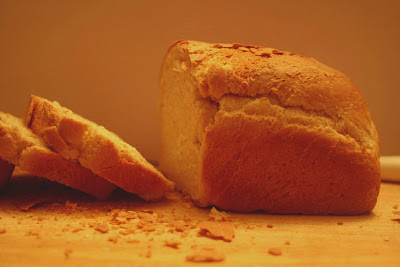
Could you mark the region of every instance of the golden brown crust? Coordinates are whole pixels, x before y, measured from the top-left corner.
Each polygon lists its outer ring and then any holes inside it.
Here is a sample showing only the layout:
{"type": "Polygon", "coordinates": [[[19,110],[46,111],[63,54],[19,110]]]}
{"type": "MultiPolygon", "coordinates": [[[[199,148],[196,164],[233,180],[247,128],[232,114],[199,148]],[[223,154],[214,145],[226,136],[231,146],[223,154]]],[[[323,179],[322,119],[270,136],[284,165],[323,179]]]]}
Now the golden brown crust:
{"type": "Polygon", "coordinates": [[[11,115],[0,112],[0,145],[0,157],[18,166],[23,170],[31,173],[34,175],[44,177],[82,191],[100,199],[104,199],[108,198],[116,186],[87,169],[76,163],[66,160],[56,153],[47,148],[39,137],[33,134],[29,129],[25,127],[20,119],[16,118],[11,115]]]}
{"type": "Polygon", "coordinates": [[[299,107],[309,111],[317,112],[333,118],[345,119],[354,123],[356,127],[361,128],[369,135],[374,132],[367,103],[357,87],[353,84],[351,80],[342,73],[323,64],[314,59],[275,49],[249,45],[233,44],[214,44],[192,41],[182,41],[174,44],[182,49],[182,52],[188,54],[191,62],[191,73],[193,78],[199,85],[199,90],[202,97],[219,101],[225,95],[232,95],[253,97],[262,96],[271,96],[278,100],[281,107],[299,107]]]}
{"type": "MultiPolygon", "coordinates": [[[[195,191],[195,201],[200,205],[214,205],[227,209],[244,212],[259,210],[275,213],[334,214],[356,214],[371,211],[375,205],[380,186],[379,141],[375,126],[371,119],[367,103],[356,86],[343,74],[313,59],[270,48],[237,44],[211,44],[193,41],[178,41],[171,46],[164,61],[161,76],[161,96],[172,98],[164,91],[179,87],[175,80],[191,80],[191,86],[198,89],[193,95],[194,101],[205,100],[217,107],[217,112],[210,112],[207,125],[202,126],[199,142],[201,170],[197,183],[204,187],[201,193],[195,191]],[[172,65],[172,69],[164,68],[172,65]]],[[[179,136],[170,125],[177,124],[180,118],[172,115],[164,115],[161,122],[168,131],[162,134],[162,144],[168,142],[168,138],[179,136]]],[[[167,162],[165,171],[174,181],[173,172],[180,173],[171,167],[173,163],[167,162]]],[[[199,107],[190,102],[184,109],[192,107],[198,113],[207,106],[199,107]]],[[[177,156],[176,166],[186,165],[185,161],[177,156]]],[[[163,150],[160,159],[167,158],[171,151],[163,150]]],[[[182,87],[178,94],[194,93],[182,87]]],[[[161,99],[164,106],[168,99],[161,99]]],[[[178,181],[182,183],[183,179],[179,177],[178,181]]]]}
{"type": "Polygon", "coordinates": [[[209,202],[221,208],[238,211],[246,211],[263,210],[271,213],[332,214],[358,214],[371,211],[375,205],[379,191],[380,181],[380,169],[379,162],[363,151],[349,150],[345,139],[337,139],[335,135],[323,129],[309,129],[303,126],[295,125],[283,126],[281,122],[273,118],[263,118],[238,113],[220,115],[214,125],[207,130],[203,151],[203,180],[206,190],[206,195],[209,202]]]}
{"type": "Polygon", "coordinates": [[[0,191],[2,191],[6,186],[14,170],[14,165],[0,158],[0,191]]]}
{"type": "Polygon", "coordinates": [[[79,162],[84,166],[90,169],[97,174],[127,191],[136,194],[146,200],[155,200],[161,198],[166,191],[172,190],[174,184],[169,181],[156,169],[141,156],[137,150],[121,140],[119,137],[100,126],[77,115],[67,109],[62,107],[56,102],[51,102],[47,100],[33,95],[26,115],[26,124],[31,128],[33,132],[43,137],[48,145],[65,158],[79,162]]]}

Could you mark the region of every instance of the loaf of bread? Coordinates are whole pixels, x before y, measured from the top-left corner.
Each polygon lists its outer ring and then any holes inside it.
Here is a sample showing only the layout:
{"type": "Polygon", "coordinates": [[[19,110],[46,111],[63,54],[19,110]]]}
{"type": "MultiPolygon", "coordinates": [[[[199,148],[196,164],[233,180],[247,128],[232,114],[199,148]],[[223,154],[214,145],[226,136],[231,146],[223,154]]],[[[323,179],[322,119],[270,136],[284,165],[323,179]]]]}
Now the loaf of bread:
{"type": "Polygon", "coordinates": [[[43,138],[48,145],[66,159],[78,162],[83,166],[89,168],[95,173],[129,192],[133,193],[146,200],[156,200],[162,197],[164,193],[173,189],[174,184],[165,178],[162,173],[149,163],[146,160],[136,149],[125,142],[113,133],[98,125],[74,113],[70,110],[61,106],[56,102],[52,102],[36,96],[32,96],[26,115],[26,125],[36,134],[43,138]]]}
{"type": "Polygon", "coordinates": [[[0,158],[0,191],[2,191],[6,186],[14,170],[15,165],[12,164],[0,158]]]}
{"type": "Polygon", "coordinates": [[[160,82],[161,94],[160,112],[161,120],[161,145],[160,170],[170,179],[175,182],[178,189],[190,195],[199,206],[214,205],[223,209],[244,212],[260,210],[271,213],[288,214],[359,214],[371,211],[375,206],[380,186],[379,148],[377,131],[371,119],[368,106],[358,88],[342,73],[326,66],[314,59],[278,50],[256,46],[236,44],[214,44],[192,41],[178,41],[169,48],[162,65],[160,82]]]}
{"type": "Polygon", "coordinates": [[[14,165],[18,166],[23,170],[37,176],[43,177],[48,179],[82,191],[101,199],[106,199],[116,187],[116,186],[104,179],[96,175],[88,169],[76,163],[66,160],[56,153],[50,150],[40,138],[34,134],[23,124],[22,120],[6,113],[0,112],[0,158],[14,165]]]}

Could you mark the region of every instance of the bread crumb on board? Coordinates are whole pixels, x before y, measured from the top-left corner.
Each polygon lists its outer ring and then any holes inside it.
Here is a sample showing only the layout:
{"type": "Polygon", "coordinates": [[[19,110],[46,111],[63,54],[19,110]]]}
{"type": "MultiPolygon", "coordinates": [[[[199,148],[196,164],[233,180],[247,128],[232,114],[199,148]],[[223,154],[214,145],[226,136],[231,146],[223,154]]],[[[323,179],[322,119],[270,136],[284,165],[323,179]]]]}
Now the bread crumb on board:
{"type": "Polygon", "coordinates": [[[198,224],[199,229],[200,227],[199,235],[202,236],[208,237],[214,239],[219,239],[223,240],[227,242],[231,242],[233,239],[235,235],[234,230],[232,223],[228,222],[203,221],[198,224]]]}
{"type": "Polygon", "coordinates": [[[6,233],[6,231],[5,226],[1,227],[0,228],[0,234],[2,234],[6,233]]]}
{"type": "Polygon", "coordinates": [[[77,207],[77,203],[73,203],[69,202],[69,201],[68,199],[65,203],[65,211],[64,209],[65,214],[71,214],[73,210],[77,207]]]}
{"type": "Polygon", "coordinates": [[[400,218],[395,218],[397,219],[391,219],[392,221],[396,221],[394,222],[400,223],[400,218]]]}
{"type": "Polygon", "coordinates": [[[22,211],[26,212],[30,210],[33,207],[37,205],[42,204],[49,201],[49,199],[47,198],[36,198],[34,199],[27,200],[25,201],[21,201],[15,204],[20,211],[22,211]]]}
{"type": "Polygon", "coordinates": [[[398,215],[400,215],[400,211],[393,211],[393,214],[398,215]]]}
{"type": "Polygon", "coordinates": [[[271,224],[267,224],[267,228],[273,228],[273,225],[271,224]]]}
{"type": "Polygon", "coordinates": [[[174,230],[177,232],[183,232],[188,229],[188,228],[185,223],[186,222],[179,221],[175,221],[173,224],[174,230]]]}
{"type": "Polygon", "coordinates": [[[279,256],[282,255],[282,250],[279,248],[270,248],[268,251],[268,253],[275,256],[279,256]]]}
{"type": "Polygon", "coordinates": [[[337,225],[343,225],[343,222],[337,222],[337,225]]]}
{"type": "Polygon", "coordinates": [[[285,244],[286,245],[290,245],[292,243],[290,241],[286,241],[285,244]]]}
{"type": "Polygon", "coordinates": [[[220,262],[225,260],[225,255],[222,254],[214,250],[203,250],[205,249],[198,251],[186,256],[186,261],[191,262],[220,262]]]}
{"type": "Polygon", "coordinates": [[[64,255],[65,259],[69,259],[70,257],[70,255],[73,251],[70,249],[65,249],[64,251],[64,255]]]}
{"type": "Polygon", "coordinates": [[[394,204],[396,205],[393,205],[393,209],[398,209],[398,204],[394,204]]]}
{"type": "Polygon", "coordinates": [[[119,236],[117,235],[113,236],[112,236],[108,238],[108,242],[109,241],[113,243],[117,243],[119,239],[119,236]]]}
{"type": "Polygon", "coordinates": [[[228,221],[229,219],[229,214],[224,211],[219,211],[214,207],[212,207],[210,211],[208,216],[213,220],[216,221],[228,221]]]}
{"type": "Polygon", "coordinates": [[[100,224],[95,225],[94,229],[102,233],[106,233],[109,231],[109,227],[108,224],[104,223],[98,223],[100,224]]]}
{"type": "Polygon", "coordinates": [[[172,248],[178,249],[178,248],[181,243],[180,241],[174,240],[165,240],[164,243],[164,245],[172,248]]]}

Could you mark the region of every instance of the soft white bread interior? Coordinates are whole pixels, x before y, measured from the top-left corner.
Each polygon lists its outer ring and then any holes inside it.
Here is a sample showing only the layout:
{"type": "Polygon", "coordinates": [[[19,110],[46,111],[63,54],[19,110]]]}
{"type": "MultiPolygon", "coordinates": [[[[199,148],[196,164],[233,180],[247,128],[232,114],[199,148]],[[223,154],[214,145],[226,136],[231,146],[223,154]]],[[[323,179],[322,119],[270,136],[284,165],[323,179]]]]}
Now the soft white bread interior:
{"type": "Polygon", "coordinates": [[[178,41],[169,48],[162,65],[160,82],[161,94],[160,110],[161,124],[161,147],[160,168],[167,177],[175,182],[180,190],[191,195],[194,201],[201,206],[214,205],[224,209],[247,212],[261,210],[273,213],[332,214],[358,214],[371,211],[375,205],[380,186],[379,145],[377,132],[371,118],[367,103],[357,87],[342,73],[326,66],[314,59],[274,49],[248,45],[232,44],[214,44],[192,41],[178,41]]]}
{"type": "Polygon", "coordinates": [[[9,162],[14,165],[18,166],[23,170],[29,172],[34,175],[43,177],[82,191],[101,199],[106,199],[116,187],[116,186],[104,179],[96,175],[88,169],[78,164],[63,158],[55,152],[50,150],[41,139],[33,133],[23,124],[22,120],[7,113],[0,112],[0,158],[9,162]]]}
{"type": "Polygon", "coordinates": [[[57,102],[52,102],[36,96],[32,96],[26,115],[26,125],[36,134],[43,138],[49,146],[66,159],[78,162],[83,166],[89,168],[95,173],[127,191],[135,194],[146,200],[156,200],[161,198],[167,191],[173,190],[174,184],[168,180],[133,147],[125,142],[115,134],[100,126],[74,113],[70,110],[62,106],[57,102]]]}

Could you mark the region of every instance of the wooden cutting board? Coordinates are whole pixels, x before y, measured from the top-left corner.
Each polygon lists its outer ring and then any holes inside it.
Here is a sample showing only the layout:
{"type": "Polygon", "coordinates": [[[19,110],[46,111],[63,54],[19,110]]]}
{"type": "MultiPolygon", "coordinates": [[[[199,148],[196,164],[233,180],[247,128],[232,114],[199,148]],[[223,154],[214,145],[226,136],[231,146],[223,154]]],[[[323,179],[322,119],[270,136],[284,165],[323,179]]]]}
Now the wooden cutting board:
{"type": "Polygon", "coordinates": [[[98,201],[82,193],[43,179],[17,173],[11,181],[9,187],[0,197],[0,266],[163,266],[200,265],[187,259],[201,259],[200,256],[220,261],[208,265],[263,266],[274,264],[318,265],[359,264],[400,265],[400,184],[383,183],[377,205],[372,213],[359,216],[290,216],[261,214],[213,213],[210,218],[210,209],[203,209],[195,207],[177,193],[169,195],[167,199],[158,203],[146,203],[132,195],[117,190],[109,201],[98,201]],[[221,228],[215,231],[234,231],[234,237],[231,242],[209,238],[213,233],[199,234],[201,222],[209,222],[221,228]],[[229,221],[217,222],[226,218],[229,221]],[[272,254],[280,251],[281,255],[272,254]]]}

